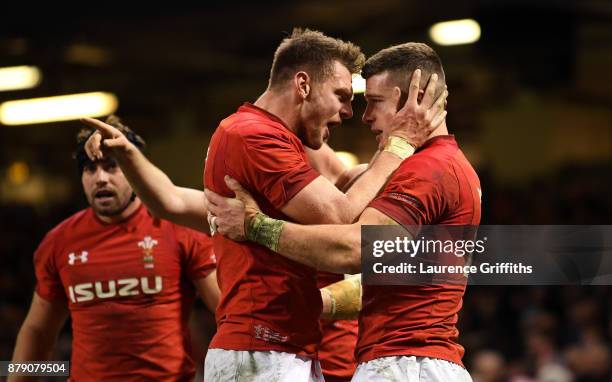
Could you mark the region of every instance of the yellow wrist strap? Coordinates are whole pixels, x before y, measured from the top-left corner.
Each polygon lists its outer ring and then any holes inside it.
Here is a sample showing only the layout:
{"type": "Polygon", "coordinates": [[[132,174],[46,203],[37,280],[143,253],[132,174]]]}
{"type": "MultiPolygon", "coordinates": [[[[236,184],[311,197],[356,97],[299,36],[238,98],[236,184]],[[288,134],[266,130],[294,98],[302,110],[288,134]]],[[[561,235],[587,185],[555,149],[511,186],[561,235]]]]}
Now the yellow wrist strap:
{"type": "Polygon", "coordinates": [[[415,148],[403,138],[395,136],[390,136],[387,141],[384,150],[395,155],[403,160],[409,157],[414,154],[415,148]]]}

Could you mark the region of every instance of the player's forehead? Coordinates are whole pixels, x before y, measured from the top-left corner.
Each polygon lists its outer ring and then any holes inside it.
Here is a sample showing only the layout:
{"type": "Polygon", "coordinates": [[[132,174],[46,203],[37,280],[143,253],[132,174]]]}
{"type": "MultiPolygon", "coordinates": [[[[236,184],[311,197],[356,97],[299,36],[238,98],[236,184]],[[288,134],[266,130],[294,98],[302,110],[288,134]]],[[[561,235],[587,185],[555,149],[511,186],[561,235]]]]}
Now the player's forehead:
{"type": "Polygon", "coordinates": [[[116,160],[112,157],[108,156],[104,157],[105,158],[94,160],[96,161],[88,161],[88,165],[93,166],[102,166],[115,165],[117,164],[116,160]]]}
{"type": "Polygon", "coordinates": [[[383,98],[387,97],[391,95],[394,87],[389,71],[383,71],[385,72],[378,73],[371,76],[366,80],[366,89],[364,95],[367,98],[383,98]]]}
{"type": "Polygon", "coordinates": [[[349,97],[353,95],[352,88],[352,76],[349,70],[342,64],[338,61],[333,61],[332,72],[330,76],[324,81],[327,85],[331,87],[334,92],[345,93],[345,95],[349,97]]]}

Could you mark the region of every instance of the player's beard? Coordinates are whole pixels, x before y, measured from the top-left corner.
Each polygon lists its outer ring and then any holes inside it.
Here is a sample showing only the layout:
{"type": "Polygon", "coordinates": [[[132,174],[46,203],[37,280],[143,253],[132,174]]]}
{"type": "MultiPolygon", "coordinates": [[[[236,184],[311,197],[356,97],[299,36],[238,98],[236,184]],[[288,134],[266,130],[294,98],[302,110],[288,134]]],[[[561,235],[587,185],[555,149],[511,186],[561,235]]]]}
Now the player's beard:
{"type": "Polygon", "coordinates": [[[97,203],[94,196],[93,200],[91,204],[92,208],[96,214],[100,216],[111,217],[118,216],[122,214],[129,206],[134,200],[136,195],[133,191],[130,196],[124,201],[120,200],[118,195],[113,196],[117,201],[117,203],[111,203],[111,205],[106,206],[102,206],[97,203]]]}

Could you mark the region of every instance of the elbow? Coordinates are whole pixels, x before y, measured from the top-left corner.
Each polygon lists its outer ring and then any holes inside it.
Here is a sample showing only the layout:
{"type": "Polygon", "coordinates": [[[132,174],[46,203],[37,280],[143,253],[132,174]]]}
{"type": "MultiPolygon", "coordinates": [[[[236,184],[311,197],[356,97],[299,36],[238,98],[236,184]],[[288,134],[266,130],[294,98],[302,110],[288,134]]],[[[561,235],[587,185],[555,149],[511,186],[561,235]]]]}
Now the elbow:
{"type": "Polygon", "coordinates": [[[343,273],[350,274],[356,274],[361,273],[361,257],[359,249],[355,252],[351,252],[349,255],[345,265],[345,269],[343,273]]]}
{"type": "Polygon", "coordinates": [[[325,214],[325,220],[324,224],[349,224],[353,223],[354,217],[352,213],[352,210],[347,198],[343,197],[342,199],[338,198],[334,202],[330,203],[324,208],[325,214]]]}
{"type": "Polygon", "coordinates": [[[148,203],[144,201],[146,205],[149,210],[155,217],[166,220],[174,221],[181,216],[182,212],[181,206],[181,202],[180,198],[171,198],[173,197],[163,200],[159,200],[158,202],[148,203]]]}
{"type": "Polygon", "coordinates": [[[341,261],[337,270],[339,273],[352,274],[356,274],[361,272],[361,248],[359,241],[351,240],[347,240],[343,245],[341,261]]]}
{"type": "Polygon", "coordinates": [[[150,213],[156,218],[163,220],[167,220],[172,222],[176,222],[180,214],[165,206],[153,206],[145,203],[146,206],[150,213]]]}

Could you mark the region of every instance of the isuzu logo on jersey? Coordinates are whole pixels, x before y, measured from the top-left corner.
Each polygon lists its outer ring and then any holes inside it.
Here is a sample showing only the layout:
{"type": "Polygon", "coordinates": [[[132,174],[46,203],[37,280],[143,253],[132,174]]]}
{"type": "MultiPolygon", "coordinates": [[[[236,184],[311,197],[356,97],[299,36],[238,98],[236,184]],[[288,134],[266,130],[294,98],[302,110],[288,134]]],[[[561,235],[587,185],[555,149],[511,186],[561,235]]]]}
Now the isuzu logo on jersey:
{"type": "Polygon", "coordinates": [[[162,276],[154,276],[154,286],[151,287],[149,277],[144,277],[136,278],[129,278],[116,280],[100,281],[76,284],[68,287],[70,300],[75,303],[90,301],[96,298],[101,299],[106,299],[118,296],[122,297],[135,296],[141,294],[151,295],[161,292],[162,288],[162,276]]]}
{"type": "Polygon", "coordinates": [[[152,252],[154,247],[158,244],[158,241],[151,238],[151,236],[145,236],[143,240],[138,243],[138,246],[143,249],[144,255],[143,260],[145,269],[154,269],[154,260],[152,252]]]}
{"type": "Polygon", "coordinates": [[[75,263],[78,259],[81,263],[83,263],[87,262],[88,258],[88,252],[86,251],[81,251],[81,255],[77,255],[73,252],[69,253],[68,256],[68,264],[71,265],[75,265],[75,263]]]}

